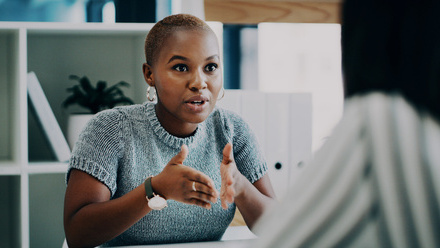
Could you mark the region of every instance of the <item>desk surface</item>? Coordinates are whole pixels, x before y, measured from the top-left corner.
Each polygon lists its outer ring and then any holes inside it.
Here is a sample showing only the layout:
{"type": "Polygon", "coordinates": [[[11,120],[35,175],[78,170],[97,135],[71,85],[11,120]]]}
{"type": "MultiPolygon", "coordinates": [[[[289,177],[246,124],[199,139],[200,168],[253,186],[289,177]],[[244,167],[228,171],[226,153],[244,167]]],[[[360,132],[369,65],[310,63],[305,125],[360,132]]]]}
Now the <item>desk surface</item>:
{"type": "Polygon", "coordinates": [[[162,248],[175,248],[179,247],[186,248],[196,248],[194,247],[201,248],[250,248],[252,243],[252,239],[246,239],[242,240],[227,240],[223,241],[203,242],[180,243],[170,244],[149,245],[133,246],[123,246],[118,248],[155,248],[153,247],[162,248]]]}
{"type": "Polygon", "coordinates": [[[195,247],[200,248],[208,247],[219,248],[244,248],[251,247],[253,240],[257,237],[245,226],[232,226],[228,228],[220,241],[206,242],[196,242],[184,243],[166,244],[152,245],[130,246],[123,246],[117,248],[151,248],[155,247],[160,248],[175,248],[179,247],[187,248],[191,248],[195,247]]]}

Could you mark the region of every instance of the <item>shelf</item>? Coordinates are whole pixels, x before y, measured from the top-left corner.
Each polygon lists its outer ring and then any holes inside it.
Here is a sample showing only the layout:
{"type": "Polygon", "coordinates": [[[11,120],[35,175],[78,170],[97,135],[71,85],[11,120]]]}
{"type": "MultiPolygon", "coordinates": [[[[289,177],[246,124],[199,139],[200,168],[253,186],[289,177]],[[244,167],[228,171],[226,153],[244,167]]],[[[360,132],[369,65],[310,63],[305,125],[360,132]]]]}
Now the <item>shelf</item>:
{"type": "Polygon", "coordinates": [[[129,23],[131,24],[121,23],[108,24],[102,23],[77,23],[55,22],[4,22],[0,24],[0,29],[11,30],[23,28],[27,30],[28,33],[57,34],[91,34],[95,35],[104,34],[115,34],[117,33],[126,35],[135,34],[141,34],[145,36],[149,30],[155,25],[151,23],[129,23]]]}
{"type": "Polygon", "coordinates": [[[20,175],[21,173],[21,167],[18,166],[11,162],[3,161],[1,162],[0,163],[0,176],[3,175],[20,175]]]}
{"type": "MultiPolygon", "coordinates": [[[[61,105],[69,93],[65,90],[76,83],[69,79],[69,75],[87,76],[94,85],[98,80],[103,80],[112,85],[120,81],[127,81],[131,86],[124,89],[124,93],[136,103],[144,102],[147,85],[144,80],[142,72],[142,65],[145,60],[144,55],[144,41],[150,24],[120,25],[111,28],[107,25],[48,25],[43,28],[32,27],[27,33],[27,65],[28,71],[34,71],[46,95],[48,101],[65,137],[67,137],[67,124],[69,113],[85,111],[76,105],[65,109],[61,105]]],[[[31,113],[28,117],[29,151],[29,161],[54,160],[53,154],[35,117],[31,113]]]]}
{"type": "Polygon", "coordinates": [[[62,217],[65,187],[65,176],[68,166],[68,162],[56,162],[53,154],[43,132],[29,106],[27,95],[27,73],[31,71],[35,72],[58,122],[66,137],[67,119],[70,113],[79,110],[74,108],[64,109],[60,106],[68,94],[66,89],[76,83],[68,79],[69,75],[88,76],[93,83],[103,79],[111,85],[124,80],[132,85],[123,92],[137,103],[145,102],[146,84],[143,79],[142,68],[144,61],[144,40],[153,24],[119,24],[83,23],[79,24],[63,23],[0,22],[0,87],[0,239],[0,247],[10,248],[49,247],[61,247],[64,239],[62,217]]]}
{"type": "Polygon", "coordinates": [[[67,171],[68,164],[66,161],[65,163],[61,162],[32,162],[26,167],[26,171],[30,174],[49,174],[66,173],[67,171]]]}

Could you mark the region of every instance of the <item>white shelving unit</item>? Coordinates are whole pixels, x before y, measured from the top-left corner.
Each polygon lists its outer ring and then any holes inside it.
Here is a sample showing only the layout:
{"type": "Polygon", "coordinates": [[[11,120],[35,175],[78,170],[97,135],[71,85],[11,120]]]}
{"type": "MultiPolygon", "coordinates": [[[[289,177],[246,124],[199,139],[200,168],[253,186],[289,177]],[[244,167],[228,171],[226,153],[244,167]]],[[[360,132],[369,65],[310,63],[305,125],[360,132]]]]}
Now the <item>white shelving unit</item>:
{"type": "MultiPolygon", "coordinates": [[[[64,237],[62,214],[64,200],[66,163],[56,162],[42,131],[28,105],[26,81],[28,71],[35,71],[59,124],[65,135],[68,114],[80,109],[61,109],[62,102],[68,96],[67,88],[76,83],[68,80],[68,75],[88,76],[92,82],[103,80],[113,84],[123,80],[131,84],[130,88],[125,89],[125,93],[137,103],[145,102],[146,83],[143,78],[142,71],[144,39],[154,24],[107,24],[85,23],[80,24],[54,23],[32,23],[0,22],[0,248],[61,247],[64,237]]],[[[282,94],[255,92],[228,91],[225,97],[219,104],[225,107],[236,111],[248,121],[259,139],[267,157],[271,178],[277,192],[282,195],[286,190],[290,180],[296,175],[296,165],[310,154],[311,146],[311,94],[282,94]],[[282,164],[281,168],[273,168],[276,163],[282,164]]],[[[220,40],[222,40],[222,23],[210,23],[220,40]]]]}
{"type": "Polygon", "coordinates": [[[64,239],[62,216],[64,198],[66,163],[56,162],[42,131],[28,105],[26,81],[28,71],[35,71],[60,126],[65,134],[68,114],[76,109],[66,110],[61,108],[61,103],[67,96],[66,89],[75,83],[67,78],[72,74],[81,76],[86,75],[94,82],[105,79],[110,85],[123,80],[131,84],[130,88],[125,89],[125,93],[138,103],[145,100],[144,93],[146,89],[141,70],[144,59],[143,49],[145,36],[154,24],[123,24],[109,25],[101,24],[33,23],[20,23],[2,22],[0,26],[0,233],[0,247],[8,248],[23,247],[61,247],[64,239]]]}

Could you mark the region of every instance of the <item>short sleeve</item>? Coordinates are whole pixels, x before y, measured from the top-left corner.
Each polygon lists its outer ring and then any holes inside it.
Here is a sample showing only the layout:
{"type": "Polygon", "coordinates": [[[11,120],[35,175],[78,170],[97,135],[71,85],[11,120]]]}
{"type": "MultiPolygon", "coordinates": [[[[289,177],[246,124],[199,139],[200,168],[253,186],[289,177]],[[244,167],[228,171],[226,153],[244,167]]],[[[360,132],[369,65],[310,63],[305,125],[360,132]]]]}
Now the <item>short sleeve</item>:
{"type": "Polygon", "coordinates": [[[112,196],[113,196],[116,191],[116,182],[118,166],[118,161],[121,156],[123,135],[122,134],[122,114],[115,110],[107,110],[96,114],[88,123],[80,135],[78,140],[75,145],[69,164],[68,172],[66,178],[67,182],[69,179],[69,175],[72,169],[76,169],[85,172],[99,180],[109,188],[112,196]]]}

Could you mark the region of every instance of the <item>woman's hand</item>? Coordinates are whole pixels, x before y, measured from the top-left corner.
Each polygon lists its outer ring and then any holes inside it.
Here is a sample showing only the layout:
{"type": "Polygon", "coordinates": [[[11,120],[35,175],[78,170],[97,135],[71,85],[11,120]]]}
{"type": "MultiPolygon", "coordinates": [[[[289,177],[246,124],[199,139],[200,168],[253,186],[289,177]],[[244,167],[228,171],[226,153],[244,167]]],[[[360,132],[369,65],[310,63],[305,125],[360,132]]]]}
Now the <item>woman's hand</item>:
{"type": "Polygon", "coordinates": [[[228,143],[224,148],[223,153],[223,159],[220,167],[222,181],[221,186],[220,200],[221,199],[222,208],[227,209],[229,204],[234,202],[234,198],[242,193],[243,189],[242,184],[243,180],[247,180],[238,170],[236,164],[234,160],[232,149],[232,144],[228,143]]]}
{"type": "Polygon", "coordinates": [[[269,176],[266,174],[252,184],[238,169],[235,162],[231,143],[229,143],[224,147],[223,154],[223,159],[220,166],[221,176],[222,179],[220,196],[222,208],[227,209],[229,204],[234,202],[242,215],[248,227],[252,230],[253,225],[264,212],[267,209],[275,202],[275,195],[270,182],[269,176]]]}
{"type": "Polygon", "coordinates": [[[188,148],[186,145],[182,145],[180,152],[170,160],[161,173],[152,178],[151,182],[154,192],[166,198],[189,204],[197,205],[207,209],[211,209],[211,202],[216,203],[219,194],[212,179],[205,174],[193,168],[183,165],[183,163],[188,154],[188,148]]]}

